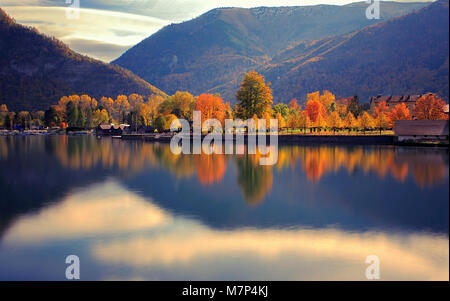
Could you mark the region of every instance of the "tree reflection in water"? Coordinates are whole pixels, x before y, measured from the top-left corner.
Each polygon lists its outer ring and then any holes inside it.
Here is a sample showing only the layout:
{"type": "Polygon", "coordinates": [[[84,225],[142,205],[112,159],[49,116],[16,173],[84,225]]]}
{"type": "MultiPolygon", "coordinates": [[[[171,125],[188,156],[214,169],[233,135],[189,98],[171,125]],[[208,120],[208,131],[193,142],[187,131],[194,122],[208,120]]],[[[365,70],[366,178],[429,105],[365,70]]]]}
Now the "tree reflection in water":
{"type": "Polygon", "coordinates": [[[25,153],[30,152],[37,153],[42,152],[53,153],[63,167],[74,170],[87,170],[98,167],[116,170],[124,176],[135,174],[145,169],[164,169],[174,175],[179,179],[196,177],[203,186],[213,185],[222,181],[231,160],[236,167],[238,184],[245,199],[250,205],[255,205],[263,201],[267,193],[271,191],[274,175],[273,173],[300,167],[306,177],[312,184],[320,182],[326,176],[344,170],[351,174],[360,169],[364,174],[373,173],[383,180],[389,175],[401,184],[411,175],[417,185],[423,189],[444,181],[446,177],[448,151],[441,151],[419,148],[373,147],[354,146],[350,147],[340,146],[285,146],[279,148],[278,161],[275,166],[259,166],[259,158],[263,155],[227,155],[221,154],[205,155],[176,155],[172,153],[168,144],[148,143],[137,141],[121,141],[110,139],[98,139],[94,137],[71,137],[63,135],[49,138],[35,137],[7,138],[3,136],[0,140],[0,160],[6,160],[15,152],[25,153]]]}

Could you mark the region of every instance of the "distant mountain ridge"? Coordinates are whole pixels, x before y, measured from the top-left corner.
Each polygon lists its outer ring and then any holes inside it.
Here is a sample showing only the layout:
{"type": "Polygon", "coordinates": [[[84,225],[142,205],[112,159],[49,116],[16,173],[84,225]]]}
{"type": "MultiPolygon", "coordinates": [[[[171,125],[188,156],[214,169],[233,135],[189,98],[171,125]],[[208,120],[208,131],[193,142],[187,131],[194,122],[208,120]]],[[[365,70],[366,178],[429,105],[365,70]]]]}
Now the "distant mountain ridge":
{"type": "Polygon", "coordinates": [[[341,96],[358,94],[364,102],[371,96],[380,94],[387,95],[422,94],[428,92],[436,92],[448,101],[449,89],[449,0],[439,0],[415,12],[380,23],[349,34],[324,39],[310,43],[304,43],[282,53],[273,59],[270,65],[259,70],[272,82],[274,93],[282,99],[289,99],[298,95],[305,91],[328,89],[341,96]]]}
{"type": "Polygon", "coordinates": [[[97,98],[103,96],[115,97],[120,94],[127,94],[138,93],[144,95],[166,95],[165,93],[151,85],[131,72],[118,66],[108,64],[77,54],[57,39],[40,34],[36,29],[18,24],[0,8],[0,104],[5,103],[10,110],[42,110],[55,103],[64,95],[77,94],[87,94],[97,98]]]}
{"type": "MultiPolygon", "coordinates": [[[[381,20],[367,20],[365,12],[368,6],[365,1],[342,6],[324,5],[293,7],[262,7],[249,9],[239,8],[217,8],[191,21],[167,26],[129,50],[119,58],[114,63],[131,70],[143,78],[171,94],[179,90],[186,90],[197,95],[204,92],[221,93],[227,101],[234,101],[235,88],[243,77],[243,73],[250,70],[265,70],[273,64],[279,64],[275,58],[281,58],[280,53],[286,53],[287,49],[297,49],[303,44],[333,36],[339,36],[397,16],[403,15],[426,6],[429,3],[399,3],[382,1],[381,6],[381,20]]],[[[277,93],[274,98],[280,100],[277,93]]]]}

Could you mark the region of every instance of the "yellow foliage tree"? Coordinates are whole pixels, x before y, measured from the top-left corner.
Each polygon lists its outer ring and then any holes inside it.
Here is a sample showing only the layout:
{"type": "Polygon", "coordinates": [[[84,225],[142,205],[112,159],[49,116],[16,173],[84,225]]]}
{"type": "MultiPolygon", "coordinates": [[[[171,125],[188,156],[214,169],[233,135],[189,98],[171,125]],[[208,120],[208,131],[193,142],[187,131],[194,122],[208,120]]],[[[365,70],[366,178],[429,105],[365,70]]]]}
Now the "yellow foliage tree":
{"type": "Polygon", "coordinates": [[[328,125],[333,131],[334,133],[337,129],[341,129],[343,123],[340,117],[338,112],[334,111],[336,112],[332,112],[328,118],[328,125]]]}
{"type": "Polygon", "coordinates": [[[278,113],[276,114],[276,118],[278,121],[278,128],[279,130],[285,127],[286,126],[285,121],[285,120],[281,114],[282,113],[278,113]]]}
{"type": "Polygon", "coordinates": [[[352,129],[356,128],[357,126],[357,121],[354,116],[351,112],[348,112],[348,113],[343,123],[345,128],[352,129]]]}
{"type": "Polygon", "coordinates": [[[105,109],[99,110],[101,109],[98,109],[93,112],[92,121],[94,126],[97,126],[101,124],[107,123],[109,122],[109,118],[108,113],[105,109]]]}
{"type": "Polygon", "coordinates": [[[373,119],[370,114],[366,111],[364,111],[362,115],[361,113],[358,117],[358,126],[364,133],[365,135],[366,130],[372,127],[373,127],[374,123],[373,119]]]}
{"type": "Polygon", "coordinates": [[[116,120],[122,123],[123,123],[125,118],[125,114],[128,113],[131,108],[130,103],[129,105],[128,99],[126,95],[119,95],[115,101],[114,102],[114,115],[116,120]]]}
{"type": "Polygon", "coordinates": [[[389,128],[391,123],[389,118],[386,113],[382,112],[379,112],[377,117],[374,120],[374,126],[378,128],[381,135],[382,130],[388,128],[389,128]]]}
{"type": "Polygon", "coordinates": [[[164,127],[165,130],[170,130],[171,128],[172,122],[174,122],[174,128],[181,128],[181,124],[177,116],[173,114],[169,114],[166,118],[166,123],[164,127]]]}
{"type": "Polygon", "coordinates": [[[306,111],[303,111],[300,115],[298,122],[300,128],[303,128],[304,132],[305,133],[306,133],[306,129],[310,129],[312,125],[312,123],[309,117],[309,116],[306,111]]]}

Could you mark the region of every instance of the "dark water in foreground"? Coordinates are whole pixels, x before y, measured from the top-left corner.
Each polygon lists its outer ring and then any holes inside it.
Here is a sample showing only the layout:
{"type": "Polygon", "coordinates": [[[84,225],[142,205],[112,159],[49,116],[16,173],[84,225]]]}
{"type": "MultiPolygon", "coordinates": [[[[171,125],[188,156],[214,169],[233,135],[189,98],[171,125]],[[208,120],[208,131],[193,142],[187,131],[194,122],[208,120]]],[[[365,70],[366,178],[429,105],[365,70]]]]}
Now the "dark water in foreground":
{"type": "Polygon", "coordinates": [[[356,280],[365,280],[366,256],[375,254],[380,258],[381,280],[434,279],[449,280],[449,173],[448,150],[423,148],[317,146],[296,146],[280,147],[278,164],[270,167],[259,166],[257,156],[217,155],[173,155],[167,145],[84,137],[0,137],[0,280],[65,280],[66,256],[76,254],[81,260],[81,280],[356,280]]]}

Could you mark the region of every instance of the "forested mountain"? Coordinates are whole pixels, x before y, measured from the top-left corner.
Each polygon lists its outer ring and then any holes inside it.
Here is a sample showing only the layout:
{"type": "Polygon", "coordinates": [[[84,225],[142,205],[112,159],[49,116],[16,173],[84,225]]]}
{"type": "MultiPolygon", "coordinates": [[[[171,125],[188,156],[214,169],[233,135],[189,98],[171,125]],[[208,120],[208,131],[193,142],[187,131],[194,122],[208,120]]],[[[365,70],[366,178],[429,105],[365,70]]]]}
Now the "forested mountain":
{"type": "Polygon", "coordinates": [[[108,96],[115,97],[120,94],[127,94],[138,93],[142,95],[166,94],[127,70],[117,66],[104,63],[76,53],[70,49],[64,44],[56,39],[42,35],[36,29],[18,24],[0,8],[0,104],[6,104],[10,110],[33,110],[44,109],[58,101],[61,96],[75,94],[88,94],[94,97],[108,96]]]}
{"type": "Polygon", "coordinates": [[[240,8],[223,8],[215,9],[191,21],[167,26],[129,50],[113,63],[126,68],[171,94],[178,90],[187,90],[195,94],[206,92],[220,92],[227,101],[233,101],[236,88],[243,76],[244,72],[254,69],[264,69],[272,64],[271,59],[288,48],[297,49],[309,41],[322,39],[326,37],[349,33],[375,23],[422,8],[428,3],[399,3],[382,1],[381,6],[381,20],[367,20],[365,11],[369,5],[365,2],[355,3],[343,6],[325,5],[294,7],[264,7],[248,9],[240,8]]]}
{"type": "Polygon", "coordinates": [[[272,82],[275,95],[284,101],[299,96],[308,91],[327,89],[340,96],[348,96],[356,93],[364,100],[371,96],[381,94],[386,95],[421,94],[427,92],[435,92],[448,100],[449,90],[449,0],[440,0],[416,12],[365,28],[350,34],[302,43],[296,47],[283,52],[273,59],[269,67],[259,70],[272,82]]]}

